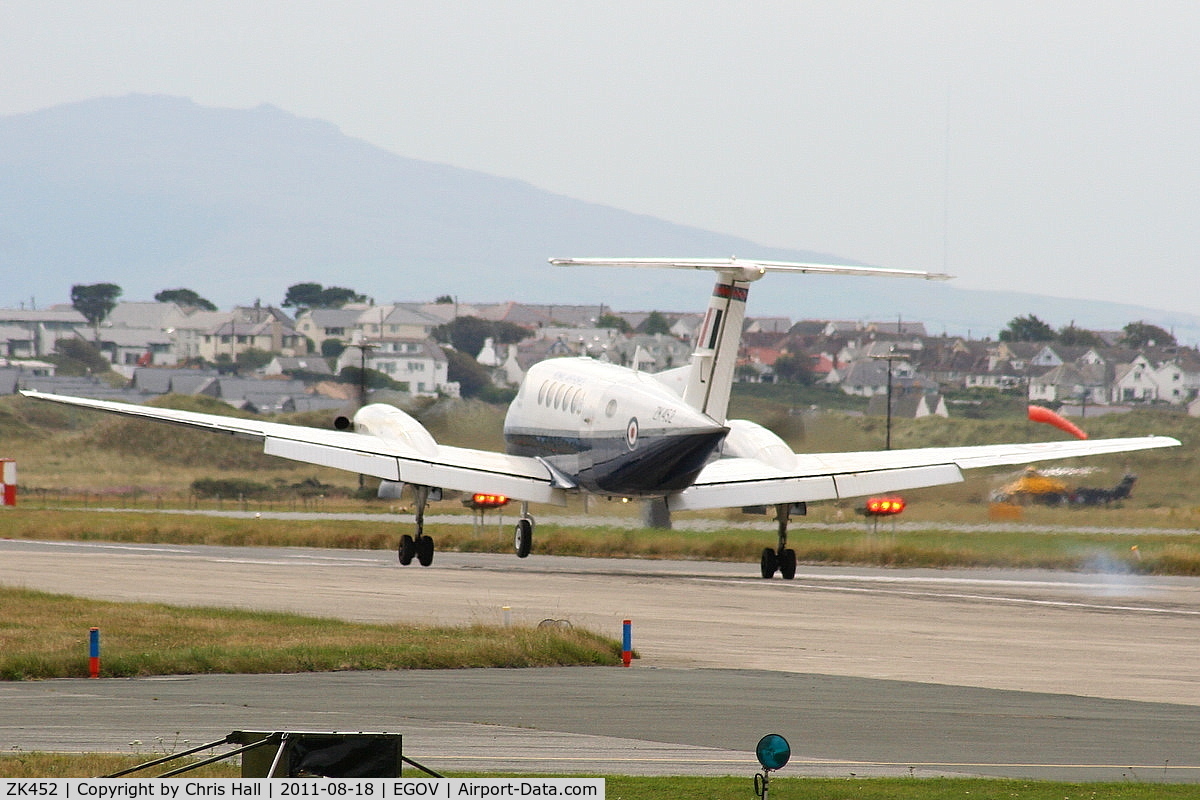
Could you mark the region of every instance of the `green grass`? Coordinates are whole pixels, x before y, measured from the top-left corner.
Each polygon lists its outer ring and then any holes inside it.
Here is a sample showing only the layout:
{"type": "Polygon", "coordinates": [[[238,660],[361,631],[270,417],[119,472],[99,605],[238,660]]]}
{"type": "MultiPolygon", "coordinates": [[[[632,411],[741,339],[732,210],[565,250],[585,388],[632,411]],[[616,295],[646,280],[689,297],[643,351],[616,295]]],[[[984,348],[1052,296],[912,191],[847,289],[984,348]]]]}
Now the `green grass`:
{"type": "Polygon", "coordinates": [[[101,666],[103,678],[177,674],[234,673],[238,674],[352,670],[435,669],[478,667],[527,667],[569,665],[619,665],[621,644],[581,629],[475,625],[461,627],[354,623],[291,614],[200,608],[183,608],[160,604],[106,602],[0,586],[0,680],[17,680],[88,677],[88,629],[98,627],[103,633],[101,666]]]}
{"type": "MultiPolygon", "coordinates": [[[[95,777],[112,774],[188,748],[188,743],[180,741],[172,743],[156,743],[155,748],[147,748],[145,752],[119,753],[89,753],[79,754],[11,751],[0,755],[0,779],[35,778],[70,778],[95,777]]],[[[179,776],[183,778],[235,778],[241,776],[241,767],[231,762],[220,762],[201,767],[179,776]]],[[[145,775],[137,775],[129,777],[146,777],[160,774],[169,768],[194,763],[199,759],[194,758],[189,761],[182,759],[156,771],[151,770],[145,775]]],[[[143,745],[130,745],[137,749],[143,745]]]]}
{"type": "MultiPolygon", "coordinates": [[[[0,536],[20,538],[393,549],[404,526],[374,522],[239,520],[161,515],[75,513],[79,506],[381,512],[407,510],[402,503],[355,499],[356,476],[265,457],[254,443],[16,398],[0,398],[0,434],[5,456],[18,458],[22,506],[0,512],[0,536]],[[287,486],[314,480],[332,487],[325,496],[240,502],[236,499],[197,502],[188,489],[196,480],[215,479],[287,486]]],[[[971,471],[964,483],[904,493],[910,504],[894,537],[886,520],[874,536],[854,512],[857,501],[812,504],[809,517],[793,519],[791,543],[803,563],[907,566],[1003,566],[1086,570],[1102,564],[1136,572],[1200,575],[1200,499],[1193,489],[1200,472],[1200,421],[1177,412],[1147,410],[1083,421],[1093,437],[1168,434],[1185,442],[1178,448],[1069,461],[1101,471],[1067,481],[1073,486],[1111,486],[1128,470],[1140,475],[1132,499],[1119,507],[1077,510],[1025,507],[1018,532],[979,530],[988,520],[990,494],[1018,470],[971,471]],[[1143,529],[1135,536],[1061,532],[1065,526],[1143,529]],[[1163,537],[1153,527],[1188,531],[1163,537]],[[812,523],[846,523],[832,531],[812,523]]],[[[681,558],[757,563],[763,546],[774,545],[774,522],[727,511],[682,516],[755,523],[757,530],[730,530],[705,533],[564,527],[549,520],[563,509],[534,508],[539,523],[534,552],[570,555],[681,558]]],[[[782,386],[737,389],[731,413],[767,424],[799,451],[865,450],[883,446],[884,419],[806,410],[813,397],[782,386]]],[[[1059,431],[1016,417],[989,420],[955,419],[894,420],[893,440],[897,448],[1064,438],[1059,431]]],[[[448,444],[499,448],[503,409],[474,401],[446,401],[414,410],[439,440],[448,444]]],[[[440,550],[511,552],[512,509],[501,527],[490,520],[476,532],[465,513],[461,523],[429,525],[440,550]]],[[[637,517],[639,507],[593,499],[591,517],[637,517]]],[[[195,399],[168,398],[159,402],[225,412],[195,399]]],[[[431,514],[464,511],[456,500],[432,505],[431,514]]],[[[321,414],[286,416],[289,421],[323,426],[321,414]]],[[[566,514],[583,512],[577,499],[566,514]]]]}
{"type": "MultiPolygon", "coordinates": [[[[803,778],[771,776],[769,796],[777,800],[1147,800],[1151,798],[1197,798],[1200,792],[1195,786],[1127,783],[1100,783],[1090,784],[998,779],[894,778],[863,779],[859,778],[803,778]]],[[[742,800],[754,796],[751,777],[682,777],[654,778],[607,776],[606,781],[606,800],[674,800],[683,797],[693,800],[742,800]]]]}
{"type": "MultiPolygon", "coordinates": [[[[912,778],[820,778],[784,777],[777,774],[771,778],[770,796],[779,800],[977,800],[1155,800],[1159,798],[1197,798],[1200,790],[1190,785],[1150,783],[1073,783],[1006,779],[912,778]]],[[[751,776],[704,777],[643,777],[604,775],[606,800],[743,800],[754,795],[751,776]]],[[[12,753],[0,755],[0,779],[27,778],[87,777],[112,774],[168,753],[124,754],[88,754],[12,753]]],[[[217,777],[240,778],[240,766],[222,762],[179,776],[183,778],[217,777]]],[[[498,774],[473,773],[451,777],[504,777],[498,774]]]]}
{"type": "MultiPolygon", "coordinates": [[[[836,523],[833,515],[819,514],[794,521],[789,541],[801,563],[819,565],[858,565],[943,568],[954,567],[1030,568],[1174,575],[1200,575],[1200,530],[1189,532],[1195,525],[1195,514],[1141,516],[1132,520],[1100,512],[1029,508],[1016,528],[986,528],[987,518],[945,523],[917,518],[896,526],[885,520],[876,526],[849,513],[844,518],[857,521],[836,523]],[[1107,521],[1123,530],[1119,534],[1078,529],[1107,521]],[[1156,532],[1163,527],[1175,529],[1170,533],[1156,532]]],[[[331,520],[302,521],[120,512],[102,513],[20,507],[0,512],[0,538],[277,547],[289,546],[392,550],[400,533],[409,527],[390,523],[331,520]]],[[[759,516],[755,527],[707,531],[661,531],[607,527],[584,528],[543,521],[537,528],[535,552],[590,557],[637,557],[757,563],[763,547],[775,544],[774,522],[759,516]]],[[[464,514],[462,523],[430,523],[426,529],[436,538],[439,551],[511,553],[511,514],[507,525],[488,524],[477,531],[464,514]]]]}

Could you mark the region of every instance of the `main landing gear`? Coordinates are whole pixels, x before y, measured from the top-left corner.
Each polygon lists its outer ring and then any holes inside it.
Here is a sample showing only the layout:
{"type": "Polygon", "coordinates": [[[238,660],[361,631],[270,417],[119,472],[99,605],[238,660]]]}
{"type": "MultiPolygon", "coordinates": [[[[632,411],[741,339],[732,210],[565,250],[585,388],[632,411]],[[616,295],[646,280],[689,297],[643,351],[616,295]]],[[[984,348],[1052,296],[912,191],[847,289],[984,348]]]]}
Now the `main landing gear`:
{"type": "MultiPolygon", "coordinates": [[[[413,486],[415,498],[415,516],[416,528],[415,535],[405,534],[401,536],[397,549],[400,565],[408,566],[415,558],[421,566],[430,566],[433,560],[435,547],[433,538],[423,532],[425,510],[429,500],[441,499],[439,489],[423,486],[413,486]]],[[[528,512],[528,502],[522,502],[521,515],[516,524],[514,539],[514,548],[518,557],[525,558],[530,554],[533,542],[534,519],[528,512]]]]}
{"type": "Polygon", "coordinates": [[[402,535],[398,547],[398,554],[400,565],[410,565],[415,557],[421,566],[428,566],[432,563],[435,547],[433,538],[423,533],[424,513],[426,505],[430,498],[430,487],[424,486],[414,486],[416,509],[416,529],[415,536],[407,534],[402,535]]]}
{"type": "Polygon", "coordinates": [[[519,558],[526,558],[531,552],[533,540],[534,520],[528,512],[528,502],[523,501],[521,505],[521,516],[516,523],[514,535],[514,547],[516,554],[519,558]]]}
{"type": "Polygon", "coordinates": [[[777,504],[776,508],[778,527],[778,549],[764,548],[761,558],[761,574],[764,579],[771,579],[778,570],[783,579],[788,580],[794,579],[797,565],[795,550],[786,547],[788,523],[792,506],[788,504],[777,504]]]}

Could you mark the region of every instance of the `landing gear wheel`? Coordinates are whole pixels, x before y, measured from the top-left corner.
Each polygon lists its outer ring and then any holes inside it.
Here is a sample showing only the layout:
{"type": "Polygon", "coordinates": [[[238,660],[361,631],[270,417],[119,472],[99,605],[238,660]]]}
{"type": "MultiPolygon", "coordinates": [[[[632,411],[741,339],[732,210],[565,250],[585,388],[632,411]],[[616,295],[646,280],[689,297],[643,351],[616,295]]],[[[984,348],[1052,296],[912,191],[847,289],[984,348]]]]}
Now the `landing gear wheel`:
{"type": "Polygon", "coordinates": [[[779,566],[778,559],[775,550],[771,548],[763,548],[761,559],[761,574],[763,579],[769,579],[773,577],[779,566]]]}
{"type": "Polygon", "coordinates": [[[779,572],[782,578],[786,580],[793,580],[795,576],[797,564],[796,554],[794,550],[789,548],[784,550],[778,557],[779,572]]]}
{"type": "Polygon", "coordinates": [[[531,519],[522,517],[518,520],[515,527],[514,540],[514,546],[516,554],[519,558],[526,558],[531,552],[533,536],[533,523],[531,519]]]}
{"type": "Polygon", "coordinates": [[[398,548],[399,564],[406,566],[410,564],[417,553],[416,542],[410,534],[405,534],[401,536],[398,548]]]}
{"type": "Polygon", "coordinates": [[[420,565],[424,567],[430,566],[433,560],[435,547],[433,538],[427,535],[421,537],[416,543],[416,556],[420,565]]]}

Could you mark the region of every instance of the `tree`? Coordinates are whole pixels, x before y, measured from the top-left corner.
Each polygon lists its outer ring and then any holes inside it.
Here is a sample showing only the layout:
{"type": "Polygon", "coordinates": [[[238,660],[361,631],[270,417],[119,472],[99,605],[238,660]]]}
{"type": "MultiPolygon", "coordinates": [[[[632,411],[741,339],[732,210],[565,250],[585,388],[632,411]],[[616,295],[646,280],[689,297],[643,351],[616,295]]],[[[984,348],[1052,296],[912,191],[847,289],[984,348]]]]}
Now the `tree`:
{"type": "Polygon", "coordinates": [[[161,303],[175,303],[182,307],[188,307],[206,311],[218,311],[217,306],[191,289],[179,288],[160,291],[154,295],[154,301],[161,303]]]}
{"type": "Polygon", "coordinates": [[[632,327],[627,320],[615,314],[609,313],[604,313],[596,320],[596,327],[606,329],[615,329],[624,335],[632,332],[632,327]]]}
{"type": "Polygon", "coordinates": [[[325,358],[336,358],[340,356],[346,347],[344,343],[337,339],[330,338],[322,341],[320,348],[321,355],[325,358]]]}
{"type": "Polygon", "coordinates": [[[803,354],[796,354],[786,353],[779,356],[776,360],[773,367],[775,374],[780,381],[785,383],[805,385],[811,385],[814,381],[809,358],[803,354]]]}
{"type": "Polygon", "coordinates": [[[502,344],[514,344],[528,337],[530,332],[514,323],[489,321],[470,316],[459,317],[448,323],[438,326],[433,330],[432,335],[435,340],[444,344],[450,344],[456,349],[468,354],[473,358],[478,355],[487,338],[492,338],[494,342],[502,344]]]}
{"type": "Polygon", "coordinates": [[[1056,339],[1061,345],[1068,346],[1101,347],[1106,344],[1097,334],[1089,330],[1078,327],[1073,322],[1057,332],[1056,339]]]}
{"type": "Polygon", "coordinates": [[[337,376],[340,383],[362,386],[365,382],[367,389],[387,389],[408,392],[408,384],[404,382],[399,382],[382,372],[369,368],[364,371],[359,366],[346,365],[337,376]]]}
{"type": "Polygon", "coordinates": [[[473,356],[459,349],[443,348],[448,360],[447,379],[452,382],[458,382],[460,386],[460,393],[463,398],[477,397],[487,387],[491,385],[491,380],[486,370],[477,362],[473,356]]]}
{"type": "Polygon", "coordinates": [[[240,374],[250,373],[267,365],[274,358],[273,354],[259,348],[250,347],[240,352],[236,355],[235,361],[237,372],[240,374]]]}
{"type": "Polygon", "coordinates": [[[56,364],[60,375],[76,376],[102,374],[111,371],[111,364],[95,344],[76,338],[64,338],[56,341],[54,346],[55,354],[52,359],[56,364]]]}
{"type": "Polygon", "coordinates": [[[1006,328],[999,333],[999,340],[1007,342],[1038,342],[1051,341],[1056,337],[1052,327],[1032,314],[1028,315],[1016,317],[1009,322],[1006,328]]]}
{"type": "Polygon", "coordinates": [[[294,307],[299,310],[312,309],[339,308],[350,302],[365,302],[366,297],[350,289],[336,286],[326,288],[316,282],[305,282],[292,285],[288,289],[282,303],[283,307],[294,307]]]}
{"type": "Polygon", "coordinates": [[[639,332],[650,335],[657,334],[670,334],[671,325],[668,319],[659,311],[652,311],[639,327],[639,332]]]}
{"type": "Polygon", "coordinates": [[[313,282],[306,282],[292,285],[288,288],[282,303],[282,307],[294,307],[298,309],[303,309],[317,307],[320,301],[320,296],[323,289],[321,284],[313,282]]]}
{"type": "Polygon", "coordinates": [[[316,307],[327,308],[340,308],[348,303],[361,303],[366,301],[366,296],[358,293],[351,289],[342,287],[326,287],[320,294],[320,305],[316,307]]]}
{"type": "Polygon", "coordinates": [[[84,316],[92,327],[97,329],[104,318],[108,316],[115,307],[118,298],[122,293],[122,289],[114,283],[98,283],[89,285],[76,284],[71,287],[71,305],[84,316]]]}
{"type": "Polygon", "coordinates": [[[446,294],[437,297],[434,302],[439,305],[445,305],[454,304],[454,299],[450,294],[446,294]]]}
{"type": "Polygon", "coordinates": [[[1176,346],[1177,342],[1173,334],[1158,326],[1140,321],[1127,324],[1123,329],[1123,335],[1120,340],[1120,344],[1130,348],[1139,348],[1149,346],[1176,346]]]}

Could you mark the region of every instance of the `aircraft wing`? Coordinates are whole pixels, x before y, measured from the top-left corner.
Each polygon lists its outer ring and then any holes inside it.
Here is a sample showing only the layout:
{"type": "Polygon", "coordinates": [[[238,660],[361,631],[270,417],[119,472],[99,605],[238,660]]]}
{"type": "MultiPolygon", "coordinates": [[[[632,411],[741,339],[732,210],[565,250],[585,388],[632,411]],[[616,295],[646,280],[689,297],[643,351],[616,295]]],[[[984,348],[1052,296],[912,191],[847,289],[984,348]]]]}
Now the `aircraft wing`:
{"type": "Polygon", "coordinates": [[[1142,437],[1067,441],[816,454],[797,454],[791,468],[776,468],[752,458],[719,459],[706,466],[692,486],[667,498],[669,509],[676,510],[765,505],[837,499],[959,482],[964,469],[1029,463],[1037,461],[1178,446],[1179,440],[1163,436],[1142,437]]]}
{"type": "Polygon", "coordinates": [[[567,497],[546,466],[536,459],[488,451],[438,445],[430,452],[420,451],[407,445],[356,432],[329,430],[211,414],[27,391],[21,391],[24,396],[136,418],[169,423],[260,441],[266,454],[376,477],[384,480],[436,487],[455,491],[499,493],[518,500],[564,505],[567,497]]]}

